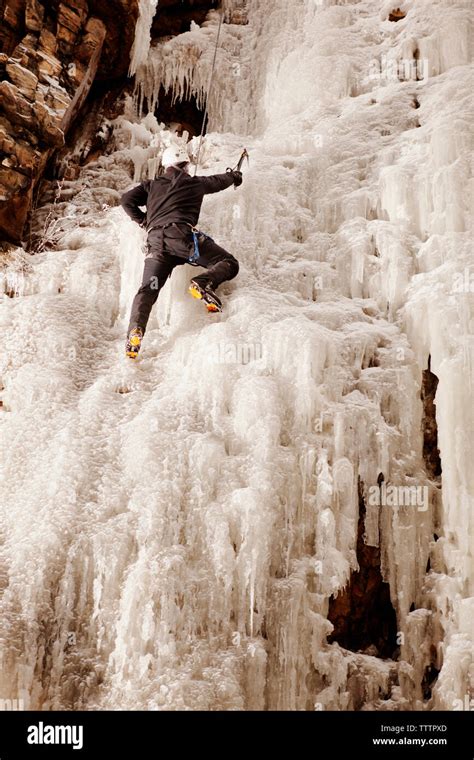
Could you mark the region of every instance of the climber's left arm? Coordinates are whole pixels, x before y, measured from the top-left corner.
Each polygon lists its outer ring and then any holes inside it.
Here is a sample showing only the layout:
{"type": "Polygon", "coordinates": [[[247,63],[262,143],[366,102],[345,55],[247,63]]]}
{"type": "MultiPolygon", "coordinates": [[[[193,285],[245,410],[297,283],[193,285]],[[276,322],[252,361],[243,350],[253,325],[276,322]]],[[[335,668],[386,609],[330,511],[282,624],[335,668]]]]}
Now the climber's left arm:
{"type": "Polygon", "coordinates": [[[146,215],[139,207],[147,205],[149,182],[146,181],[125,193],[121,196],[121,206],[130,218],[141,226],[146,222],[146,215]]]}

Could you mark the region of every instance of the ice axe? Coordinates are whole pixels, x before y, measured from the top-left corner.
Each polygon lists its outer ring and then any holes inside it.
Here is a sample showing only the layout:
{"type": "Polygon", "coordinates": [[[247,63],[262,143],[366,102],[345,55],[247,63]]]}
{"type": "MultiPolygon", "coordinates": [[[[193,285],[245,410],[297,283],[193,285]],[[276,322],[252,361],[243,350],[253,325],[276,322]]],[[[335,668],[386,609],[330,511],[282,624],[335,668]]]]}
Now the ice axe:
{"type": "Polygon", "coordinates": [[[241,171],[241,167],[246,157],[247,163],[249,163],[249,156],[248,152],[246,148],[244,148],[237,164],[234,168],[227,168],[226,171],[228,172],[241,171]]]}

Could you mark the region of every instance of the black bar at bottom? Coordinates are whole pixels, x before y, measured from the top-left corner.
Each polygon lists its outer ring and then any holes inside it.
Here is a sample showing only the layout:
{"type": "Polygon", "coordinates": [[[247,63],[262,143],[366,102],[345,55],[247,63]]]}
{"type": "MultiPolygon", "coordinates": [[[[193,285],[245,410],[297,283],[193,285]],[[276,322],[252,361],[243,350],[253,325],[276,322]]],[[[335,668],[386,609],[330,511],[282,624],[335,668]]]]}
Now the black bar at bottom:
{"type": "Polygon", "coordinates": [[[311,759],[329,752],[337,758],[346,752],[364,757],[391,757],[432,758],[450,757],[454,760],[473,760],[473,714],[469,712],[233,712],[38,712],[0,712],[0,760],[19,760],[27,757],[70,758],[125,756],[132,758],[152,758],[188,751],[195,755],[202,753],[208,755],[240,752],[254,756],[257,751],[267,752],[277,741],[280,752],[287,746],[292,756],[310,751],[311,759]]]}

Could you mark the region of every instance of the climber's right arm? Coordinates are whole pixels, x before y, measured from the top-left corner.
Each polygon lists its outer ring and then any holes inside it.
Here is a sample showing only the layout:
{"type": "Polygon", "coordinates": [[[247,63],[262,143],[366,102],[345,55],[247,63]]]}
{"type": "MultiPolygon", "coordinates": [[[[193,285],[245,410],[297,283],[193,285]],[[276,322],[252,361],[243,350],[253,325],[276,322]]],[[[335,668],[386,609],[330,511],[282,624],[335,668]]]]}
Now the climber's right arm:
{"type": "Polygon", "coordinates": [[[146,181],[128,191],[121,196],[121,206],[130,218],[141,226],[146,222],[146,214],[138,207],[147,205],[149,182],[146,181]]]}

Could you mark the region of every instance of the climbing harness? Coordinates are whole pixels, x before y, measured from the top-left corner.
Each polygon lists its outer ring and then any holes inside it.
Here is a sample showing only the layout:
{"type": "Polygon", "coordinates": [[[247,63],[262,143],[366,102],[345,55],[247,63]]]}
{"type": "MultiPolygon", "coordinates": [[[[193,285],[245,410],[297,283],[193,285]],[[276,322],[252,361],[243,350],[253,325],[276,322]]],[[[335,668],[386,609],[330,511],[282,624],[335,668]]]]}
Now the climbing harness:
{"type": "Polygon", "coordinates": [[[199,244],[199,235],[206,239],[213,241],[213,238],[196,228],[189,224],[193,237],[193,248],[194,246],[193,254],[189,257],[188,262],[192,264],[196,265],[200,257],[199,244]]]}
{"type": "Polygon", "coordinates": [[[198,147],[194,172],[195,177],[199,163],[199,160],[204,132],[205,123],[207,118],[209,97],[212,85],[215,66],[221,30],[223,19],[223,13],[221,13],[219,23],[215,47],[214,54],[206,97],[205,106],[198,147]]]}
{"type": "Polygon", "coordinates": [[[176,227],[185,226],[189,228],[193,237],[193,253],[188,257],[188,263],[196,265],[200,257],[199,246],[199,235],[203,238],[213,240],[210,236],[206,234],[187,222],[178,223],[174,222],[170,222],[165,224],[155,225],[147,229],[147,233],[157,230],[160,230],[161,243],[161,247],[163,250],[164,244],[165,230],[169,227],[176,227]]]}
{"type": "Polygon", "coordinates": [[[212,237],[203,232],[188,222],[169,222],[164,224],[158,224],[146,229],[148,234],[153,231],[158,230],[160,231],[161,241],[161,247],[164,247],[165,230],[169,227],[179,227],[185,226],[189,228],[193,238],[193,253],[188,257],[188,263],[196,265],[200,257],[199,246],[199,238],[214,241],[212,237]]]}
{"type": "Polygon", "coordinates": [[[191,231],[193,236],[193,244],[194,248],[193,253],[188,259],[189,263],[196,263],[200,256],[198,240],[198,230],[193,227],[191,231]]]}

